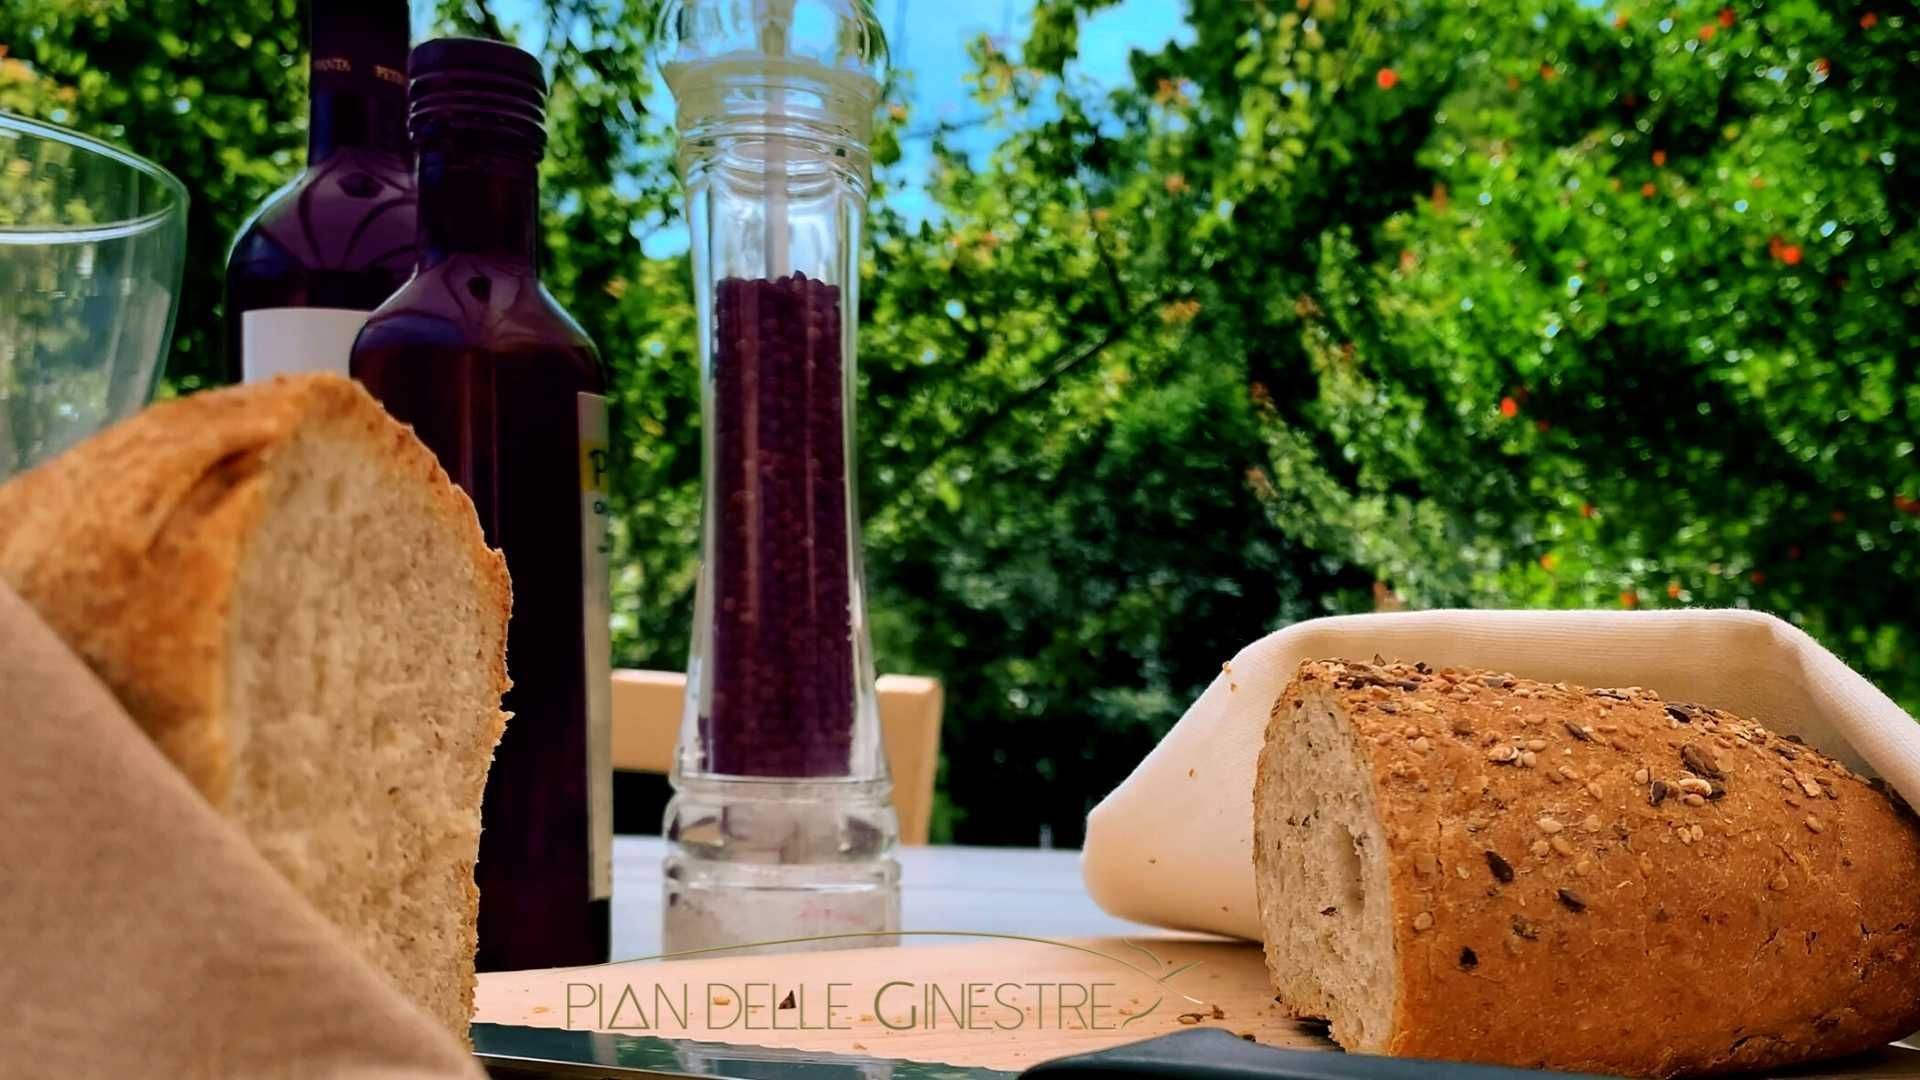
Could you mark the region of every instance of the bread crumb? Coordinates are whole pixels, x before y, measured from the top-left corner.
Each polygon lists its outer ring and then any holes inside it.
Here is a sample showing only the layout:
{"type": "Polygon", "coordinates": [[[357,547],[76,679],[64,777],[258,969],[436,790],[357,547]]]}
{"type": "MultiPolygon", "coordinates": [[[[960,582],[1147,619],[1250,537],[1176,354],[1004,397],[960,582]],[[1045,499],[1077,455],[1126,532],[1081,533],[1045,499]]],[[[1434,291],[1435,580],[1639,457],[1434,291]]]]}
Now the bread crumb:
{"type": "Polygon", "coordinates": [[[1433,914],[1427,911],[1422,911],[1415,916],[1412,921],[1412,926],[1415,931],[1424,931],[1431,928],[1435,921],[1433,914]]]}

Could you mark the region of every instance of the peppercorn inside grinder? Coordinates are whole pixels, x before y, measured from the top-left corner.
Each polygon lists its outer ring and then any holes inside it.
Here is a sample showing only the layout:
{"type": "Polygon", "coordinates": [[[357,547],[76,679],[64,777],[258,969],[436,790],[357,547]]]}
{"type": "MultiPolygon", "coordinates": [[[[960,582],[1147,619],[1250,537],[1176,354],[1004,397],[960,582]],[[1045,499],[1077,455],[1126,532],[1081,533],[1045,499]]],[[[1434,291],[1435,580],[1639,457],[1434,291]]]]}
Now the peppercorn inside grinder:
{"type": "Polygon", "coordinates": [[[704,475],[703,546],[684,712],[665,823],[663,938],[667,953],[769,942],[766,952],[891,944],[899,923],[897,824],[878,717],[853,479],[854,367],[862,222],[870,179],[869,139],[885,58],[884,38],[867,0],[672,0],[659,23],[663,73],[674,94],[700,333],[704,475]]]}

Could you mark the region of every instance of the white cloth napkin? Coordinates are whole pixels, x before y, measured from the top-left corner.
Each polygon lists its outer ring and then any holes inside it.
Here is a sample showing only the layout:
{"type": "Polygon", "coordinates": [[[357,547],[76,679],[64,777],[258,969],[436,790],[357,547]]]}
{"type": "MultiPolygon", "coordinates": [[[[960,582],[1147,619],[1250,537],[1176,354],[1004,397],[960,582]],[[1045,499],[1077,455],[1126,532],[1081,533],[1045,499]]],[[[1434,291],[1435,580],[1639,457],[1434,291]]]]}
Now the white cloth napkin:
{"type": "Polygon", "coordinates": [[[1437,667],[1473,667],[1592,687],[1645,687],[1668,697],[1724,709],[1802,738],[1857,770],[1882,777],[1915,806],[1920,806],[1920,727],[1890,699],[1801,630],[1768,615],[1734,610],[1606,612],[1447,610],[1333,617],[1295,624],[1254,643],[1238,654],[1136,770],[1090,813],[1082,863],[1085,884],[1098,905],[1115,916],[1165,927],[1260,938],[1250,846],[1253,776],[1270,708],[1304,658],[1425,662],[1437,667]]]}

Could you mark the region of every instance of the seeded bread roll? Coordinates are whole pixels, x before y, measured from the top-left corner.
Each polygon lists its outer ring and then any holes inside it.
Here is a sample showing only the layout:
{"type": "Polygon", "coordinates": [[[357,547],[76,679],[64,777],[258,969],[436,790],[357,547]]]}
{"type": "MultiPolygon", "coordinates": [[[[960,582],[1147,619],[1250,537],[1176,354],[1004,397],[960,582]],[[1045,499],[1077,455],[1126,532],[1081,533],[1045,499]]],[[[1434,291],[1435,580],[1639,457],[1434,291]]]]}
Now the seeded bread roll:
{"type": "Polygon", "coordinates": [[[488,548],[471,504],[424,445],[356,383],[336,375],[312,375],[205,393],[156,405],[0,487],[0,574],[114,693],[129,715],[212,804],[235,822],[273,866],[402,990],[464,1039],[475,985],[476,859],[482,789],[502,727],[509,583],[502,556],[488,548]]]}
{"type": "Polygon", "coordinates": [[[1254,855],[1267,967],[1282,1001],[1299,1016],[1329,1019],[1334,1039],[1353,1051],[1644,1076],[1673,1076],[1781,1065],[1870,1049],[1920,1029],[1920,829],[1904,804],[1834,760],[1744,718],[1636,688],[1591,690],[1476,671],[1432,670],[1423,665],[1307,661],[1274,707],[1256,772],[1254,855]]]}

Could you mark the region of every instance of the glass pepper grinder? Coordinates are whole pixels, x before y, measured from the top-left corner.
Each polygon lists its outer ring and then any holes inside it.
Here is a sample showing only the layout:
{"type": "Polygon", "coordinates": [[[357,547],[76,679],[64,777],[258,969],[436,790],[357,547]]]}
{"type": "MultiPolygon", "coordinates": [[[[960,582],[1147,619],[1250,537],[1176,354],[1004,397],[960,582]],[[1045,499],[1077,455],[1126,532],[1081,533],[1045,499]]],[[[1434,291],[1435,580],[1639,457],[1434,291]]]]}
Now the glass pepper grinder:
{"type": "Polygon", "coordinates": [[[870,178],[869,140],[885,57],[884,37],[867,0],[670,0],[661,14],[662,67],[678,107],[679,160],[691,238],[702,382],[704,507],[702,556],[685,707],[665,822],[663,937],[667,952],[774,942],[769,952],[885,944],[899,924],[897,826],[877,710],[853,478],[853,400],[862,222],[870,178]]]}

